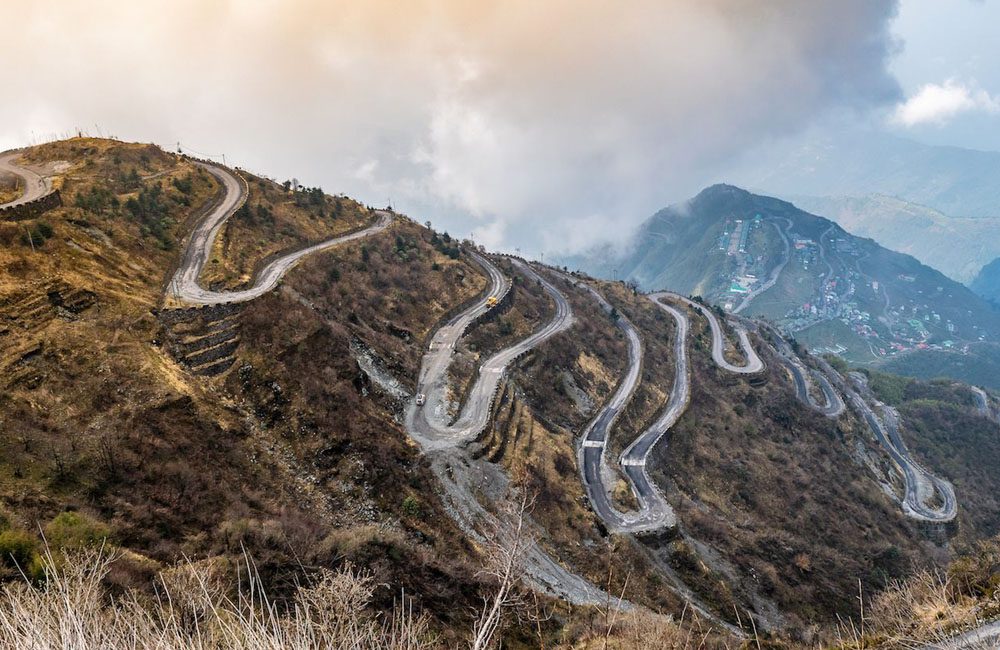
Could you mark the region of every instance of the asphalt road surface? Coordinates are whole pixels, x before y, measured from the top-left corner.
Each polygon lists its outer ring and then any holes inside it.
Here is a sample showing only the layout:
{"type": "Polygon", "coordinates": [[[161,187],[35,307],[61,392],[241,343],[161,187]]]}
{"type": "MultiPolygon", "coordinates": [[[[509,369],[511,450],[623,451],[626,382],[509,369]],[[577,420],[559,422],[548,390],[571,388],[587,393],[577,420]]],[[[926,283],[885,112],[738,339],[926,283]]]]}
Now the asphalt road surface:
{"type": "Polygon", "coordinates": [[[649,297],[657,306],[673,317],[677,328],[674,344],[675,378],[666,406],[654,422],[638,435],[634,441],[624,450],[619,460],[625,474],[629,477],[640,506],[637,514],[625,516],[627,529],[632,532],[676,526],[676,514],[648,474],[647,461],[652,450],[687,408],[690,398],[690,379],[686,346],[689,323],[686,314],[670,305],[659,302],[662,295],[654,294],[649,297]]]}
{"type": "Polygon", "coordinates": [[[898,413],[876,400],[864,381],[856,377],[855,384],[859,389],[854,388],[827,362],[819,356],[817,362],[825,374],[847,398],[856,412],[864,419],[880,444],[890,456],[904,478],[904,495],[902,501],[903,513],[914,519],[937,523],[945,523],[953,520],[957,514],[957,501],[953,486],[948,482],[933,475],[916,463],[902,439],[898,427],[898,413]],[[941,497],[941,506],[928,506],[926,501],[935,491],[941,497]],[[869,404],[870,399],[883,413],[883,417],[879,417],[869,404]]]}
{"type": "Polygon", "coordinates": [[[708,321],[712,335],[712,356],[715,363],[720,367],[730,372],[741,374],[753,374],[764,370],[764,365],[749,341],[747,329],[737,324],[732,324],[737,334],[746,361],[744,365],[738,366],[731,363],[724,357],[725,341],[722,327],[714,311],[709,307],[680,295],[668,292],[663,292],[649,296],[656,302],[658,297],[668,297],[681,302],[700,311],[708,321]]]}
{"type": "MultiPolygon", "coordinates": [[[[465,456],[453,456],[458,450],[450,449],[467,438],[480,421],[485,425],[489,415],[493,394],[507,363],[572,324],[572,314],[568,302],[553,285],[537,274],[526,264],[515,258],[514,262],[528,278],[538,279],[557,303],[557,312],[551,322],[516,345],[495,355],[483,365],[479,379],[456,426],[440,428],[430,425],[428,419],[414,418],[415,413],[426,414],[426,409],[418,409],[412,404],[408,418],[408,428],[411,435],[421,443],[430,435],[433,445],[444,446],[443,454],[433,458],[432,466],[445,488],[443,498],[450,501],[454,509],[451,514],[460,526],[471,527],[468,517],[497,520],[479,504],[473,491],[458,479],[467,481],[469,472],[458,472],[459,463],[473,462],[465,456]]],[[[378,222],[366,229],[338,237],[279,258],[263,269],[250,289],[236,292],[212,292],[199,287],[198,280],[205,263],[210,257],[213,243],[221,226],[246,201],[247,189],[245,183],[227,170],[213,165],[201,165],[221,182],[223,190],[196,226],[188,242],[179,268],[167,289],[167,296],[181,302],[191,304],[216,304],[251,300],[271,290],[286,272],[305,256],[337,245],[372,235],[386,228],[391,222],[391,214],[380,212],[378,222]]],[[[510,287],[510,283],[494,265],[477,253],[469,251],[473,258],[489,273],[491,290],[472,306],[450,321],[435,334],[421,372],[420,390],[431,390],[426,384],[444,380],[455,343],[475,317],[486,311],[488,297],[500,298],[510,287]]],[[[537,545],[532,543],[525,549],[526,577],[538,587],[577,604],[591,605],[612,601],[612,597],[562,566],[537,545]]]]}
{"type": "Polygon", "coordinates": [[[975,386],[970,386],[971,391],[973,392],[978,413],[984,417],[996,421],[996,414],[990,405],[988,394],[982,388],[975,386]]]}
{"type": "Polygon", "coordinates": [[[187,242],[181,263],[167,289],[167,297],[181,303],[192,305],[208,305],[251,301],[274,289],[285,274],[307,256],[352,241],[376,234],[389,226],[392,218],[390,213],[378,211],[379,218],[376,223],[366,228],[339,236],[277,258],[264,267],[258,274],[252,286],[243,290],[222,292],[205,289],[199,284],[199,278],[206,263],[211,256],[214,242],[220,230],[228,218],[243,205],[247,198],[248,188],[245,181],[224,168],[199,162],[198,164],[217,179],[223,187],[221,196],[197,224],[187,242]]]}
{"type": "MultiPolygon", "coordinates": [[[[626,336],[628,344],[628,363],[625,375],[611,397],[601,408],[596,416],[583,431],[578,452],[578,461],[585,490],[595,511],[608,527],[618,532],[627,531],[629,521],[612,505],[604,474],[610,474],[606,464],[605,453],[611,429],[638,386],[642,364],[643,348],[638,331],[626,317],[620,314],[615,322],[626,336]]],[[[611,315],[612,307],[602,295],[584,282],[577,285],[588,291],[596,300],[605,314],[611,315]]],[[[659,494],[652,486],[647,494],[659,494]]],[[[633,483],[632,490],[639,494],[637,486],[633,483]]]]}
{"type": "MultiPolygon", "coordinates": [[[[654,421],[637,436],[621,455],[619,463],[639,504],[635,512],[622,513],[611,503],[606,478],[613,476],[607,467],[606,450],[611,430],[621,412],[631,399],[638,384],[642,359],[642,342],[637,330],[628,319],[620,315],[616,323],[624,332],[629,345],[629,358],[626,373],[615,392],[584,431],[578,453],[578,459],[585,489],[594,509],[609,528],[618,532],[643,532],[676,525],[676,514],[648,474],[647,461],[653,449],[684,412],[690,400],[690,377],[686,346],[689,323],[687,313],[661,301],[665,298],[677,299],[700,310],[708,319],[713,335],[713,360],[723,369],[742,374],[756,373],[763,369],[763,363],[752,346],[745,328],[738,330],[741,346],[748,361],[742,367],[731,364],[724,357],[724,342],[721,324],[711,311],[676,294],[661,292],[648,296],[654,303],[673,317],[677,327],[674,349],[676,372],[673,386],[665,406],[654,421]]],[[[596,299],[606,314],[611,312],[611,305],[592,287],[582,284],[596,299]]]]}
{"type": "Polygon", "coordinates": [[[52,192],[51,180],[30,169],[18,165],[15,161],[21,154],[20,149],[0,154],[0,174],[6,173],[14,175],[20,179],[20,185],[24,188],[21,196],[11,202],[0,204],[0,207],[12,207],[36,200],[52,192]]]}
{"type": "Polygon", "coordinates": [[[538,274],[527,264],[516,258],[510,258],[524,275],[539,282],[556,304],[556,313],[550,321],[527,337],[487,359],[480,367],[478,376],[458,417],[453,424],[448,422],[446,403],[447,389],[447,372],[456,344],[472,321],[487,310],[489,297],[500,299],[510,288],[510,282],[491,261],[477,253],[470,252],[472,257],[490,275],[490,290],[473,305],[440,328],[435,333],[424,356],[417,385],[417,393],[425,395],[424,404],[411,403],[407,411],[407,429],[426,451],[450,447],[475,438],[487,426],[494,397],[507,367],[513,360],[569,327],[573,321],[572,310],[564,295],[549,281],[538,274]]]}
{"type": "Polygon", "coordinates": [[[786,339],[772,328],[768,328],[776,350],[792,376],[797,398],[810,407],[831,418],[839,417],[844,411],[846,407],[843,399],[824,374],[811,369],[807,369],[786,339]],[[819,385],[825,399],[825,403],[819,403],[813,396],[810,389],[813,380],[819,385]]]}
{"type": "Polygon", "coordinates": [[[953,486],[948,482],[930,473],[914,461],[899,432],[898,412],[876,400],[866,384],[860,382],[858,391],[854,389],[830,364],[820,357],[815,358],[823,372],[807,370],[786,340],[775,331],[771,330],[776,349],[793,375],[797,397],[829,417],[837,417],[847,408],[836,388],[845,395],[857,414],[864,419],[880,444],[889,454],[904,479],[903,511],[908,517],[929,522],[947,522],[953,520],[957,513],[957,501],[953,486]],[[827,404],[818,404],[812,396],[809,389],[810,376],[818,383],[826,398],[827,404]],[[939,495],[943,503],[939,506],[929,506],[926,502],[935,492],[939,495]],[[880,418],[869,404],[870,399],[884,414],[880,418]]]}
{"type": "Polygon", "coordinates": [[[1000,621],[985,624],[969,631],[923,647],[923,650],[983,650],[1000,648],[1000,621]]]}

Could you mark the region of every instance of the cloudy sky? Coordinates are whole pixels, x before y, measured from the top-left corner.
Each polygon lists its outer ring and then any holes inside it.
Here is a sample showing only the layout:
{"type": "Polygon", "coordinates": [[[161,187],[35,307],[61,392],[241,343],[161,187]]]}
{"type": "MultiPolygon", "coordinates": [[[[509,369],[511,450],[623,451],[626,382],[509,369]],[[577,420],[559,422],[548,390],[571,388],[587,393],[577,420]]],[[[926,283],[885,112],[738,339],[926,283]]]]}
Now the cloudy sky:
{"type": "Polygon", "coordinates": [[[991,31],[1000,18],[995,2],[837,0],[823,3],[794,0],[512,0],[496,3],[473,0],[227,0],[34,0],[29,3],[1,0],[18,23],[0,42],[0,60],[7,62],[0,105],[0,150],[82,130],[226,156],[226,161],[281,179],[292,177],[377,204],[390,200],[401,210],[492,246],[563,253],[604,238],[621,238],[650,213],[711,183],[729,159],[762,142],[796,133],[833,112],[897,133],[930,141],[1000,148],[1000,138],[977,140],[975,131],[1000,120],[1000,70],[991,64],[1000,52],[991,31]]]}

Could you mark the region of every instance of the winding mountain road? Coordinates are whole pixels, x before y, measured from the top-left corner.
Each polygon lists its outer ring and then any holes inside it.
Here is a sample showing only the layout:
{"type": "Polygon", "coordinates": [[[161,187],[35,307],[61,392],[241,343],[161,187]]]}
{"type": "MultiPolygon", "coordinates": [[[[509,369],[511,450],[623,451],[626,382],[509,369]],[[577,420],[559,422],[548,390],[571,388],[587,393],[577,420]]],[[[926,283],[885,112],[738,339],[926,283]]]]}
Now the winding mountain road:
{"type": "Polygon", "coordinates": [[[22,150],[14,150],[0,154],[0,173],[7,173],[20,178],[23,186],[23,192],[19,197],[9,202],[0,204],[0,208],[13,207],[34,201],[52,192],[52,186],[51,179],[16,163],[15,160],[22,154],[22,150]]]}
{"type": "MultiPolygon", "coordinates": [[[[453,448],[478,433],[488,420],[493,396],[506,367],[514,358],[568,327],[572,321],[572,312],[566,299],[555,287],[518,259],[512,261],[528,278],[537,279],[557,303],[556,314],[548,324],[514,346],[498,353],[484,363],[477,382],[456,425],[442,424],[442,417],[427,417],[428,409],[411,404],[407,417],[407,431],[428,450],[440,452],[431,456],[431,465],[442,484],[449,510],[458,524],[471,535],[482,538],[476,530],[476,524],[502,525],[498,518],[484,509],[476,497],[474,476],[481,468],[465,455],[457,454],[453,448]]],[[[198,223],[188,241],[179,267],[166,291],[168,297],[184,304],[207,305],[250,301],[273,289],[284,275],[305,256],[344,243],[373,235],[387,228],[392,218],[389,213],[381,212],[379,222],[367,228],[340,236],[274,260],[261,271],[250,289],[230,292],[216,292],[203,289],[197,281],[210,255],[214,241],[222,225],[246,201],[247,187],[242,179],[223,168],[198,162],[219,181],[224,189],[198,223]]],[[[423,362],[418,389],[430,392],[428,406],[443,398],[444,390],[438,386],[444,379],[455,343],[472,321],[487,310],[489,297],[500,298],[510,287],[510,281],[486,258],[473,251],[467,251],[489,274],[491,286],[487,294],[436,332],[423,362]]],[[[612,597],[564,567],[535,543],[524,549],[527,578],[539,588],[576,604],[596,605],[611,601],[612,597]]]]}
{"type": "MultiPolygon", "coordinates": [[[[411,400],[406,411],[406,428],[410,436],[418,442],[431,461],[431,467],[442,484],[446,508],[458,524],[471,536],[485,542],[478,530],[484,522],[493,527],[502,525],[496,516],[483,507],[476,495],[489,487],[479,482],[486,476],[492,476],[489,484],[502,484],[507,480],[495,465],[472,459],[459,448],[475,438],[488,424],[494,397],[509,364],[518,357],[571,326],[573,319],[571,307],[563,294],[551,283],[519,258],[509,258],[525,277],[539,282],[556,304],[556,312],[545,325],[517,343],[495,354],[480,365],[478,376],[454,424],[448,422],[446,405],[448,369],[458,341],[472,322],[490,308],[490,298],[500,299],[511,287],[511,282],[488,258],[473,251],[468,251],[473,260],[483,268],[491,281],[488,291],[468,308],[440,327],[433,336],[423,359],[416,390],[424,396],[423,405],[411,400]]],[[[538,588],[577,604],[596,605],[613,601],[613,597],[563,566],[536,543],[529,543],[524,551],[525,577],[538,588]]]]}
{"type": "MultiPolygon", "coordinates": [[[[443,484],[448,509],[463,528],[472,532],[479,522],[496,519],[478,502],[475,481],[481,467],[459,448],[477,437],[488,424],[493,400],[510,363],[572,325],[572,307],[558,288],[520,259],[511,260],[523,276],[538,281],[557,306],[554,316],[536,331],[485,360],[456,420],[450,423],[447,411],[447,372],[458,341],[472,322],[491,308],[491,303],[512,289],[510,280],[486,257],[472,250],[466,252],[488,274],[490,286],[483,296],[435,331],[422,362],[416,390],[425,398],[412,400],[405,412],[406,430],[430,457],[435,473],[443,484]]],[[[616,320],[628,339],[628,367],[615,392],[584,431],[578,454],[584,486],[597,514],[616,532],[643,532],[676,525],[676,515],[647,473],[646,462],[653,448],[682,415],[690,400],[690,381],[686,345],[689,322],[685,312],[661,301],[676,295],[664,293],[650,296],[651,300],[675,319],[677,330],[675,343],[676,375],[669,398],[660,414],[622,453],[619,462],[640,504],[637,511],[623,514],[613,507],[604,481],[608,474],[605,457],[610,431],[635,392],[641,372],[643,345],[637,328],[623,315],[616,320]]],[[[223,223],[246,201],[248,190],[245,180],[221,167],[198,162],[222,184],[223,191],[198,222],[186,244],[181,263],[167,287],[166,298],[188,305],[208,305],[250,301],[272,290],[289,270],[307,255],[382,232],[392,223],[392,215],[382,211],[376,224],[277,258],[260,271],[249,289],[228,292],[208,291],[198,281],[223,223]]],[[[890,413],[885,426],[855,392],[852,398],[906,477],[904,508],[913,517],[942,522],[953,518],[956,508],[951,485],[923,471],[909,458],[890,413]],[[927,506],[923,497],[928,480],[945,502],[940,510],[927,506]]],[[[527,574],[534,583],[575,603],[598,604],[607,594],[561,565],[535,543],[526,552],[527,574]]],[[[711,310],[681,298],[708,318],[713,337],[712,354],[714,362],[727,371],[743,374],[759,372],[764,366],[743,328],[736,329],[747,362],[741,366],[726,361],[722,326],[711,310]]],[[[592,294],[607,314],[612,312],[611,304],[586,283],[579,283],[592,294]]],[[[0,169],[15,167],[10,153],[0,158],[0,169]]],[[[774,271],[771,284],[778,278],[782,265],[774,271]]],[[[832,404],[835,391],[825,392],[832,404]]]]}
{"type": "MultiPolygon", "coordinates": [[[[595,511],[608,527],[617,532],[624,532],[630,529],[630,521],[627,515],[619,512],[612,503],[605,479],[611,472],[606,463],[606,452],[612,427],[632,397],[638,385],[642,366],[643,346],[638,331],[628,318],[619,313],[616,324],[626,336],[628,347],[628,363],[625,374],[615,391],[583,431],[578,449],[578,462],[585,491],[595,511]]],[[[637,472],[640,485],[630,476],[633,491],[642,503],[658,500],[665,504],[669,515],[663,525],[674,525],[673,512],[652,483],[648,481],[648,476],[643,472],[637,472]]],[[[601,294],[588,284],[571,280],[589,293],[598,303],[603,312],[609,315],[613,313],[613,307],[601,294]]]]}
{"type": "Polygon", "coordinates": [[[727,371],[739,374],[754,374],[760,372],[764,369],[764,364],[750,342],[748,333],[745,327],[731,322],[735,330],[746,361],[743,365],[734,365],[725,358],[725,334],[718,318],[714,311],[708,306],[675,293],[667,292],[661,292],[656,294],[651,294],[650,298],[657,302],[659,297],[669,297],[701,312],[709,324],[712,336],[712,358],[717,365],[727,371]]]}
{"type": "MultiPolygon", "coordinates": [[[[629,356],[627,369],[615,392],[584,431],[578,451],[578,460],[585,489],[594,509],[609,528],[617,532],[639,533],[676,526],[676,514],[648,474],[647,461],[653,449],[685,411],[690,400],[690,375],[686,343],[690,327],[687,314],[662,300],[673,299],[699,310],[708,320],[713,337],[713,359],[722,369],[741,374],[753,374],[763,370],[764,365],[751,344],[746,330],[740,327],[737,331],[747,362],[740,367],[725,360],[725,342],[721,324],[711,310],[691,300],[670,292],[660,292],[648,295],[651,301],[674,318],[677,329],[674,343],[675,379],[667,402],[654,421],[643,430],[625,449],[618,460],[640,507],[634,512],[621,512],[612,504],[607,482],[613,475],[607,465],[606,452],[611,430],[620,414],[631,399],[638,384],[641,369],[643,346],[639,332],[628,319],[620,314],[616,323],[625,333],[628,343],[629,356]]],[[[613,308],[602,295],[588,285],[581,283],[596,299],[604,312],[610,314],[613,308]]]]}
{"type": "Polygon", "coordinates": [[[307,256],[352,241],[370,236],[387,228],[392,220],[391,213],[378,210],[379,220],[367,228],[347,233],[282,256],[267,264],[257,275],[252,286],[248,289],[222,292],[205,289],[198,282],[205,265],[211,256],[215,240],[223,225],[247,201],[248,187],[244,179],[224,168],[200,162],[195,162],[217,179],[222,186],[222,195],[196,225],[186,244],[181,263],[167,288],[167,298],[187,305],[209,305],[244,302],[255,299],[274,289],[286,273],[307,256]]]}
{"type": "Polygon", "coordinates": [[[862,384],[867,396],[882,412],[882,419],[877,418],[862,396],[861,411],[883,446],[893,451],[889,452],[896,464],[902,468],[906,484],[903,497],[903,508],[912,518],[935,522],[947,522],[953,520],[958,513],[958,501],[955,495],[955,488],[947,481],[932,474],[922,467],[914,460],[899,430],[899,412],[877,400],[867,388],[867,384],[862,384]],[[930,506],[926,504],[936,493],[942,501],[941,506],[930,506]]]}
{"type": "Polygon", "coordinates": [[[996,412],[990,403],[990,400],[986,392],[981,388],[977,386],[968,386],[973,393],[976,404],[977,411],[980,415],[996,422],[998,418],[996,412]]]}
{"type": "Polygon", "coordinates": [[[832,418],[837,418],[845,411],[846,406],[840,395],[824,374],[806,367],[785,338],[773,328],[768,327],[775,349],[792,376],[797,398],[803,403],[826,416],[832,418]],[[810,390],[813,380],[819,385],[825,399],[825,403],[818,403],[810,390]]]}
{"type": "Polygon", "coordinates": [[[895,410],[878,401],[871,392],[864,380],[854,376],[854,387],[824,359],[817,357],[817,361],[824,373],[848,399],[854,409],[866,422],[880,444],[890,457],[902,476],[904,483],[904,493],[901,502],[904,514],[914,519],[935,523],[948,523],[957,516],[957,500],[951,483],[932,474],[919,465],[912,457],[899,432],[898,414],[895,410]],[[941,498],[941,506],[931,506],[926,503],[936,493],[941,498]],[[869,400],[882,411],[883,417],[879,417],[869,404],[869,400]]]}
{"type": "Polygon", "coordinates": [[[448,422],[447,409],[447,372],[458,341],[472,322],[488,310],[490,298],[499,300],[510,288],[510,282],[492,262],[478,253],[469,252],[473,259],[487,272],[491,283],[489,291],[470,307],[441,327],[434,334],[423,359],[417,385],[417,393],[425,395],[424,404],[410,403],[406,417],[407,429],[426,451],[450,447],[475,438],[487,426],[494,397],[507,367],[513,360],[569,327],[573,321],[572,310],[565,296],[550,282],[535,272],[528,264],[517,258],[509,258],[525,277],[539,282],[556,304],[556,312],[550,321],[527,337],[498,352],[481,364],[477,378],[454,424],[448,422]]]}

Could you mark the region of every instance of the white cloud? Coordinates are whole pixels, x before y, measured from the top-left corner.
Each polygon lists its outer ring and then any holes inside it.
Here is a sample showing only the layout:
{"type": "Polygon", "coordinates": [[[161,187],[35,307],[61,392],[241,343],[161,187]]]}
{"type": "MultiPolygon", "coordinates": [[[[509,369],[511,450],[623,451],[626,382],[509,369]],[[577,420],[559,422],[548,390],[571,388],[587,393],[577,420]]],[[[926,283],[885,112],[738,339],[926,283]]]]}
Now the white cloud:
{"type": "Polygon", "coordinates": [[[488,243],[534,251],[577,248],[591,241],[624,237],[644,217],[716,180],[719,167],[750,145],[801,128],[826,109],[883,107],[899,100],[898,86],[885,67],[893,48],[888,26],[897,6],[894,0],[843,0],[833,3],[804,3],[800,0],[586,0],[509,0],[497,3],[456,0],[142,0],[90,0],[86,3],[36,0],[18,4],[17,28],[0,39],[0,60],[17,62],[17,73],[5,77],[0,108],[0,148],[82,129],[170,145],[178,141],[197,150],[226,153],[228,161],[278,178],[292,178],[380,205],[387,200],[414,217],[464,235],[475,230],[488,243]]]}
{"type": "Polygon", "coordinates": [[[992,96],[985,91],[974,86],[959,83],[953,80],[948,80],[941,84],[925,84],[912,96],[896,107],[891,119],[893,123],[907,127],[911,127],[926,124],[943,124],[960,114],[977,111],[992,113],[1000,112],[1000,97],[992,96]]]}

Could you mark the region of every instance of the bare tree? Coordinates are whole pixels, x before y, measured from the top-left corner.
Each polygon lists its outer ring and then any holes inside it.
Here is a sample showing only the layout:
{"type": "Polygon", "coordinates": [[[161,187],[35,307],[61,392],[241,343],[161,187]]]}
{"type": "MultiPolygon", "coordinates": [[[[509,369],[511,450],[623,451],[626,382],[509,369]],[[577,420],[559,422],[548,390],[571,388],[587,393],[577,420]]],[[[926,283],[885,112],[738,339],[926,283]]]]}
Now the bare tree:
{"type": "Polygon", "coordinates": [[[492,535],[487,536],[488,543],[486,563],[482,573],[497,580],[496,590],[492,596],[484,598],[484,604],[474,628],[471,646],[472,650],[484,650],[493,646],[497,633],[503,625],[504,613],[520,604],[519,582],[523,572],[525,554],[534,541],[527,529],[526,518],[534,502],[523,492],[519,499],[507,500],[512,507],[498,518],[492,535]]]}

